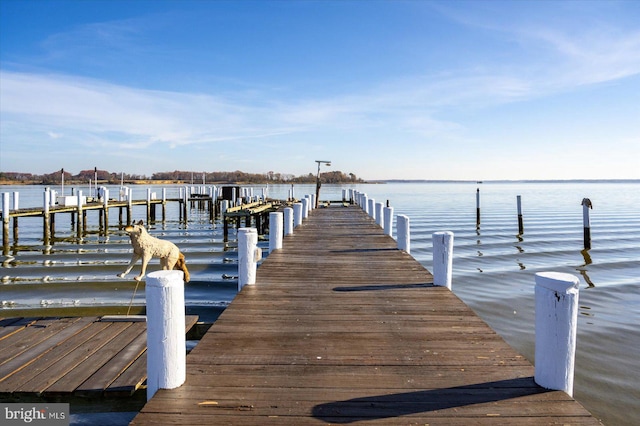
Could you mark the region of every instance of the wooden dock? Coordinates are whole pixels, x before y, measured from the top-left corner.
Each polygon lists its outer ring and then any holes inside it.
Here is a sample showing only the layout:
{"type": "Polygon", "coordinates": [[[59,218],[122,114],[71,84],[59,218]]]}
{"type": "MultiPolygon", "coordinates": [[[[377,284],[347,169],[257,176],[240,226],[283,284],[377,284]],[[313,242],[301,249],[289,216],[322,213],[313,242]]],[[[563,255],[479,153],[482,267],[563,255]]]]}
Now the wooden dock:
{"type": "Polygon", "coordinates": [[[187,383],[174,390],[159,390],[134,419],[132,425],[200,425],[223,424],[246,425],[286,425],[351,423],[388,425],[405,424],[516,424],[529,425],[552,424],[593,425],[601,424],[588,411],[564,392],[544,390],[533,382],[534,368],[449,290],[432,286],[432,276],[413,257],[396,249],[396,241],[385,235],[366,214],[356,207],[338,207],[317,210],[284,241],[283,249],[271,253],[258,269],[256,285],[244,287],[187,358],[187,383]]]}
{"type": "MultiPolygon", "coordinates": [[[[146,321],[142,318],[120,317],[10,318],[0,319],[0,397],[4,399],[34,396],[129,396],[143,385],[147,376],[146,349],[146,321]]],[[[187,331],[197,322],[197,316],[187,316],[185,322],[187,331]]]]}

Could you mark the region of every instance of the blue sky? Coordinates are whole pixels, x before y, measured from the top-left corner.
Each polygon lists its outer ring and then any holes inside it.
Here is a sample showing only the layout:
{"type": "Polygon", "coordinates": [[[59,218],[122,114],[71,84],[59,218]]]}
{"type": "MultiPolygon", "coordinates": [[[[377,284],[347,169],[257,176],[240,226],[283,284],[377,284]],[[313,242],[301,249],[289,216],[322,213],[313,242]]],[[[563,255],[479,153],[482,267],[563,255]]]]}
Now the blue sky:
{"type": "Polygon", "coordinates": [[[331,168],[369,179],[640,179],[640,1],[286,1],[0,0],[0,171],[48,173],[64,168],[72,173],[91,168],[139,174],[176,170],[315,173],[317,160],[332,160],[331,168]]]}

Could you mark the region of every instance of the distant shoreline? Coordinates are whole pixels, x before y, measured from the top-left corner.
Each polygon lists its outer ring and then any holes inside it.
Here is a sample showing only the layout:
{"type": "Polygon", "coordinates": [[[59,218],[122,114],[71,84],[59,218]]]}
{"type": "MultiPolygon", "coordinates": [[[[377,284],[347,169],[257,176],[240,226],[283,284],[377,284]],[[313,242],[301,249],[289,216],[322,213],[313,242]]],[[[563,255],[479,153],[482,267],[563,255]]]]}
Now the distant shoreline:
{"type": "MultiPolygon", "coordinates": [[[[429,180],[411,179],[407,180],[401,179],[389,179],[387,180],[371,180],[360,182],[345,182],[323,183],[323,185],[373,184],[404,183],[408,184],[417,183],[446,184],[475,184],[534,183],[610,183],[614,184],[625,183],[640,183],[640,179],[570,179],[562,180],[558,179],[542,180],[486,180],[482,181],[470,180],[429,180]]],[[[181,180],[125,180],[123,184],[130,185],[201,185],[201,183],[189,182],[181,180]]],[[[281,185],[298,184],[311,184],[307,182],[268,182],[206,182],[205,185],[254,185],[277,184],[281,185]]],[[[23,185],[51,185],[40,182],[26,181],[22,181],[0,180],[0,186],[23,185]]],[[[84,181],[70,181],[64,183],[67,185],[87,185],[84,181]]],[[[102,185],[117,185],[120,183],[98,182],[102,185]]]]}

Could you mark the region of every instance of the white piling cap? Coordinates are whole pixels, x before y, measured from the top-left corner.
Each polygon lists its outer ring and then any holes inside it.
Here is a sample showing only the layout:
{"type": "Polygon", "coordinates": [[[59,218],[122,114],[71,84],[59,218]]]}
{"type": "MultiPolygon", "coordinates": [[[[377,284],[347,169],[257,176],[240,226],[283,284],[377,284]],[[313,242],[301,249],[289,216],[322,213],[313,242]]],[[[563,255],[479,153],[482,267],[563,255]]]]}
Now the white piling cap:
{"type": "Polygon", "coordinates": [[[537,286],[540,286],[546,289],[558,292],[567,293],[573,291],[578,290],[579,286],[579,279],[574,275],[566,273],[554,272],[541,272],[535,274],[535,281],[537,286]]]}

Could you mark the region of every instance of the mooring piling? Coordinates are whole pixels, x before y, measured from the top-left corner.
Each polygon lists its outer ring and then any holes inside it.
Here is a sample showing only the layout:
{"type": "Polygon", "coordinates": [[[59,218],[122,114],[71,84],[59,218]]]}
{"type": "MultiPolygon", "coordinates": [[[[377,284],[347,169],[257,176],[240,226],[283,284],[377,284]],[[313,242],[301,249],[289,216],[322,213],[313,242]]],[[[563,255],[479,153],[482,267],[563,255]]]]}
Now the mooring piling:
{"type": "Polygon", "coordinates": [[[535,382],[544,388],[564,391],[572,397],[573,389],[578,309],[579,282],[578,278],[570,274],[554,272],[542,272],[535,274],[535,382]]]}
{"type": "Polygon", "coordinates": [[[147,334],[147,400],[151,399],[158,389],[171,389],[179,387],[186,381],[186,356],[184,290],[184,275],[182,271],[174,270],[162,270],[149,273],[146,280],[147,334]]]}
{"type": "Polygon", "coordinates": [[[517,195],[517,205],[518,225],[518,235],[522,235],[524,233],[524,229],[522,211],[521,199],[521,195],[517,195]]]}
{"type": "Polygon", "coordinates": [[[590,223],[589,210],[592,209],[592,204],[589,198],[583,198],[582,202],[583,210],[584,245],[584,249],[587,250],[591,249],[591,240],[590,223]]]}

